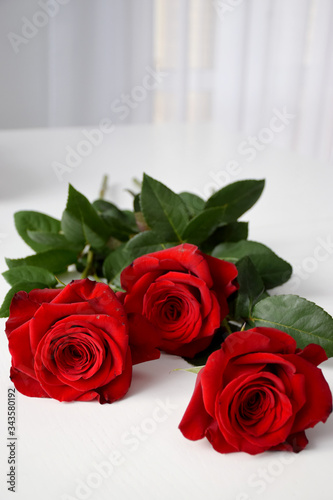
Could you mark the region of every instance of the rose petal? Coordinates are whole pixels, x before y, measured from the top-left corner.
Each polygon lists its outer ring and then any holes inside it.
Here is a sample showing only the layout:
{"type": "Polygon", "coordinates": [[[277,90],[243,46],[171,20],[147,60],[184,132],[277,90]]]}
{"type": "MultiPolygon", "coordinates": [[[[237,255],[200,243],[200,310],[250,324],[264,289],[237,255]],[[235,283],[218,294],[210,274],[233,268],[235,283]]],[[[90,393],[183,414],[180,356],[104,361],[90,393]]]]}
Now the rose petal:
{"type": "Polygon", "coordinates": [[[317,366],[323,362],[328,359],[327,355],[325,351],[322,347],[317,344],[309,344],[302,350],[297,353],[300,357],[308,361],[314,365],[317,366]]]}
{"type": "Polygon", "coordinates": [[[158,358],[160,357],[160,351],[156,348],[160,343],[160,332],[145,318],[141,315],[137,314],[128,314],[129,326],[129,342],[132,355],[133,365],[158,358]]]}
{"type": "Polygon", "coordinates": [[[10,315],[6,323],[6,333],[8,337],[14,330],[30,320],[42,302],[51,302],[59,293],[59,290],[43,289],[36,289],[29,292],[21,291],[15,294],[11,301],[10,310],[10,315]]]}
{"type": "Polygon", "coordinates": [[[238,273],[236,266],[232,263],[205,254],[205,258],[207,262],[212,276],[214,281],[213,288],[216,292],[219,297],[228,297],[235,291],[240,287],[235,281],[237,277],[238,273]]]}
{"type": "Polygon", "coordinates": [[[24,373],[12,367],[10,371],[10,377],[16,389],[21,393],[27,396],[32,397],[50,397],[43,389],[38,381],[34,378],[30,377],[24,373]]]}
{"type": "Polygon", "coordinates": [[[31,350],[29,334],[29,322],[25,322],[24,324],[12,331],[10,335],[8,340],[8,344],[9,350],[12,356],[12,366],[22,372],[35,378],[34,363],[34,358],[31,350]]]}
{"type": "Polygon", "coordinates": [[[195,245],[185,243],[180,245],[137,258],[131,265],[124,269],[121,275],[121,283],[123,288],[129,292],[132,290],[132,286],[140,277],[148,272],[155,271],[187,271],[202,279],[210,289],[213,283],[208,265],[204,257],[195,245]]]}
{"type": "Polygon", "coordinates": [[[111,403],[120,399],[126,394],[130,386],[132,377],[132,368],[131,353],[129,348],[125,360],[125,365],[122,373],[106,385],[98,389],[97,393],[98,392],[100,396],[99,400],[101,404],[107,403],[111,403]]]}
{"type": "Polygon", "coordinates": [[[138,279],[136,283],[134,283],[132,287],[131,292],[126,294],[124,300],[124,305],[127,313],[134,313],[141,314],[142,312],[144,297],[148,289],[151,284],[159,275],[159,273],[147,273],[138,279]]]}
{"type": "MultiPolygon", "coordinates": [[[[283,392],[283,385],[279,379],[274,375],[268,372],[262,372],[258,374],[243,375],[232,381],[224,388],[216,402],[216,414],[219,427],[226,440],[233,446],[238,449],[253,454],[253,446],[259,449],[268,449],[280,443],[285,441],[290,432],[293,422],[293,413],[291,403],[289,399],[283,392]],[[270,429],[264,429],[265,425],[260,422],[257,425],[263,429],[263,434],[261,437],[256,431],[253,437],[249,429],[239,423],[239,397],[243,391],[255,383],[260,388],[266,388],[271,394],[276,401],[271,410],[275,415],[274,421],[268,416],[263,416],[264,419],[268,418],[272,425],[270,429]]],[[[253,421],[249,421],[249,426],[252,422],[253,421]]]]}
{"type": "Polygon", "coordinates": [[[305,376],[305,383],[306,399],[305,403],[296,415],[294,424],[292,429],[292,433],[297,433],[315,425],[320,421],[325,422],[332,411],[332,395],[328,384],[323,375],[321,370],[309,362],[298,355],[286,355],[285,358],[295,365],[297,372],[305,376]]]}
{"type": "Polygon", "coordinates": [[[79,303],[78,302],[71,304],[57,304],[51,303],[49,304],[45,303],[41,305],[30,322],[30,340],[32,352],[35,352],[40,341],[48,331],[58,320],[76,315],[85,315],[87,319],[92,315],[96,314],[93,308],[88,304],[84,302],[79,303]]]}
{"type": "Polygon", "coordinates": [[[155,281],[155,283],[161,283],[161,285],[167,281],[173,283],[177,283],[184,284],[197,289],[200,294],[200,300],[202,317],[206,317],[211,311],[212,307],[212,295],[206,283],[202,280],[192,275],[183,273],[173,272],[169,272],[164,275],[159,277],[155,281]]]}
{"type": "Polygon", "coordinates": [[[215,450],[220,453],[230,453],[240,451],[232,446],[224,437],[220,430],[216,421],[212,421],[212,422],[207,429],[206,434],[207,439],[212,445],[215,450]]]}
{"type": "Polygon", "coordinates": [[[197,440],[204,437],[207,429],[213,420],[206,410],[204,404],[202,396],[201,375],[202,369],[197,377],[194,391],[188,406],[179,425],[179,429],[186,438],[192,440],[197,440]]]}

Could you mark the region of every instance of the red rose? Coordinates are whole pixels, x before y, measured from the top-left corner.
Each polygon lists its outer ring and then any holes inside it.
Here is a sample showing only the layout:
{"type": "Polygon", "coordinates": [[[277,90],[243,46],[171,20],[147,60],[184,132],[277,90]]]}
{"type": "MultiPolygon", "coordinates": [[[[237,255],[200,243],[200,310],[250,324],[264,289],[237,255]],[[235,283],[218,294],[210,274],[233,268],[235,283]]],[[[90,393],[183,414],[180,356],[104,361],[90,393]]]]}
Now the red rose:
{"type": "MultiPolygon", "coordinates": [[[[204,254],[195,246],[191,244],[183,244],[172,248],[145,255],[136,259],[131,265],[124,269],[121,275],[121,283],[126,293],[122,297],[129,320],[130,330],[130,341],[135,343],[145,335],[147,339],[148,332],[156,347],[172,354],[191,357],[207,347],[210,343],[215,332],[228,312],[227,297],[238,288],[233,282],[237,275],[237,269],[233,264],[204,254]]],[[[148,359],[146,351],[142,349],[140,360],[152,359],[153,355],[148,359]]],[[[159,356],[159,352],[155,351],[155,358],[159,356]]]]}
{"type": "Polygon", "coordinates": [[[325,422],[332,410],[332,396],[328,385],[317,365],[327,359],[324,349],[317,344],[310,344],[303,350],[297,349],[295,340],[287,334],[278,330],[269,328],[257,328],[244,332],[237,332],[227,337],[221,348],[210,356],[205,367],[199,372],[194,392],[179,427],[184,436],[193,441],[206,437],[217,451],[223,453],[239,451],[255,454],[268,450],[288,450],[297,452],[303,449],[308,443],[304,430],[314,426],[320,421],[325,422]]]}
{"type": "Polygon", "coordinates": [[[131,355],[128,345],[128,327],[124,309],[112,290],[105,284],[84,279],[73,281],[61,290],[37,289],[29,293],[19,292],[14,296],[10,308],[10,316],[6,324],[6,332],[12,357],[11,378],[17,390],[28,396],[49,397],[62,401],[80,400],[85,401],[97,399],[101,403],[111,403],[125,395],[130,385],[132,370],[131,355]]]}

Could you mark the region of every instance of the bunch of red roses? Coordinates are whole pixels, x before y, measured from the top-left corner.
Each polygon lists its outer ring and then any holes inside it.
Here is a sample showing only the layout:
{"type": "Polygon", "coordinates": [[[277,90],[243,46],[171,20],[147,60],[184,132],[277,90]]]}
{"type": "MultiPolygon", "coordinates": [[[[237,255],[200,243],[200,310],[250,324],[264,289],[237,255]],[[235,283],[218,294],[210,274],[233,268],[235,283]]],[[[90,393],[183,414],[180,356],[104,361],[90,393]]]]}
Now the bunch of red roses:
{"type": "MultiPolygon", "coordinates": [[[[238,291],[237,270],[235,264],[205,254],[192,244],[186,243],[139,257],[122,271],[120,280],[123,292],[114,292],[107,284],[86,279],[76,280],[60,289],[34,289],[29,292],[19,291],[12,299],[6,328],[12,360],[11,379],[19,391],[28,396],[56,398],[61,401],[84,401],[97,400],[101,403],[111,403],[125,396],[131,383],[132,365],[159,358],[161,351],[190,358],[207,348],[229,312],[228,298],[238,291]]],[[[332,396],[327,383],[317,365],[328,358],[323,348],[315,344],[308,345],[303,350],[297,349],[295,340],[287,333],[271,328],[257,328],[230,333],[219,348],[209,356],[206,365],[199,370],[195,390],[180,425],[180,429],[185,437],[194,440],[207,437],[217,451],[225,453],[239,450],[254,454],[270,449],[301,451],[307,443],[304,430],[327,419],[332,409],[332,396]]]]}

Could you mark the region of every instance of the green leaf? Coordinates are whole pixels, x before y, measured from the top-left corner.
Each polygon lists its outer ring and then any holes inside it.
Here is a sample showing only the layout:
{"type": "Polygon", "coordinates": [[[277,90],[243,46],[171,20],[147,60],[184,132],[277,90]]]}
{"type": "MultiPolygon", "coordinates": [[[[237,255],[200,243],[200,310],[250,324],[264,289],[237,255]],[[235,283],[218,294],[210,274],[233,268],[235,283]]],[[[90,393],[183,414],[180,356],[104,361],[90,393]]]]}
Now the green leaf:
{"type": "Polygon", "coordinates": [[[29,292],[34,289],[40,289],[47,288],[46,283],[30,282],[23,282],[18,283],[11,288],[6,295],[0,309],[0,318],[4,318],[9,316],[9,310],[12,299],[15,294],[20,291],[24,291],[29,292]]]}
{"type": "Polygon", "coordinates": [[[141,212],[141,199],[140,201],[141,196],[139,192],[138,194],[135,195],[133,202],[133,206],[134,212],[141,212]]]}
{"type": "Polygon", "coordinates": [[[236,242],[242,240],[246,240],[248,236],[248,222],[232,222],[220,227],[216,231],[217,235],[220,239],[220,242],[236,242]]]}
{"type": "Polygon", "coordinates": [[[131,227],[135,231],[137,231],[136,219],[135,214],[133,211],[129,210],[122,210],[122,215],[126,218],[125,223],[131,227]]]}
{"type": "Polygon", "coordinates": [[[144,174],[141,196],[141,205],[144,218],[150,228],[156,232],[164,241],[175,241],[182,242],[181,236],[186,226],[189,221],[189,217],[186,206],[181,197],[172,191],[163,184],[144,174]]]}
{"type": "Polygon", "coordinates": [[[225,211],[225,222],[230,222],[235,221],[243,214],[253,206],[259,198],[263,190],[265,184],[265,180],[243,180],[227,185],[212,195],[206,202],[205,209],[216,207],[223,207],[225,211]]]}
{"type": "Polygon", "coordinates": [[[103,273],[109,283],[111,283],[117,286],[121,286],[120,283],[120,275],[123,269],[129,265],[132,261],[131,257],[129,253],[126,248],[125,243],[115,250],[108,255],[104,262],[103,269],[103,273]]]}
{"type": "Polygon", "coordinates": [[[76,262],[77,258],[77,253],[73,251],[61,249],[53,249],[23,258],[19,259],[5,259],[7,264],[10,269],[20,266],[35,266],[47,269],[55,274],[58,274],[66,271],[68,266],[76,262]]]}
{"type": "Polygon", "coordinates": [[[114,237],[120,241],[126,241],[132,236],[138,232],[138,230],[133,228],[129,226],[122,220],[111,215],[106,211],[102,216],[104,221],[107,225],[110,232],[110,236],[114,237]]]}
{"type": "Polygon", "coordinates": [[[128,210],[121,210],[115,205],[111,203],[104,200],[97,200],[91,204],[102,216],[102,218],[106,217],[110,217],[114,218],[127,225],[131,226],[136,227],[135,222],[135,217],[133,212],[128,210]]]}
{"type": "Polygon", "coordinates": [[[109,237],[109,231],[107,226],[98,214],[96,210],[86,197],[69,185],[68,199],[65,211],[63,213],[61,224],[64,235],[70,241],[78,245],[90,244],[92,247],[97,249],[105,245],[109,237]]]}
{"type": "Polygon", "coordinates": [[[64,249],[75,250],[78,252],[84,248],[81,246],[75,245],[67,240],[64,235],[60,234],[43,232],[36,231],[32,231],[28,230],[27,232],[29,237],[34,241],[43,245],[45,248],[50,249],[60,248],[64,249]]]}
{"type": "Polygon", "coordinates": [[[192,218],[197,215],[203,210],[205,206],[205,202],[203,199],[196,195],[192,193],[188,192],[183,192],[178,195],[182,198],[187,208],[191,218],[192,218]]]}
{"type": "Polygon", "coordinates": [[[204,368],[205,365],[200,365],[202,366],[195,366],[191,368],[182,368],[172,370],[174,371],[184,371],[194,373],[194,374],[198,374],[202,368],[204,368]]]}
{"type": "Polygon", "coordinates": [[[206,240],[200,245],[200,249],[205,253],[209,253],[219,244],[225,242],[236,242],[242,240],[246,240],[248,236],[248,222],[233,222],[217,227],[216,229],[207,240],[206,240]]]}
{"type": "Polygon", "coordinates": [[[92,205],[99,213],[103,213],[107,211],[113,213],[116,217],[119,213],[121,216],[121,210],[114,204],[103,199],[96,199],[92,204],[92,205]]]}
{"type": "Polygon", "coordinates": [[[263,298],[265,293],[265,286],[257,270],[249,257],[244,257],[238,261],[236,265],[238,272],[237,280],[239,284],[239,289],[237,294],[237,298],[235,302],[235,317],[247,319],[250,315],[254,304],[263,298]]]}
{"type": "Polygon", "coordinates": [[[8,283],[13,286],[18,283],[25,282],[35,282],[43,283],[47,286],[51,288],[56,287],[57,281],[54,275],[46,269],[34,266],[17,266],[19,267],[14,267],[6,271],[2,274],[8,283]]]}
{"type": "Polygon", "coordinates": [[[42,242],[38,242],[32,239],[29,235],[30,231],[46,232],[47,233],[58,234],[61,229],[61,225],[60,221],[45,214],[33,211],[19,211],[14,214],[15,225],[18,233],[25,242],[36,252],[44,251],[50,248],[50,245],[42,242]]]}
{"type": "Polygon", "coordinates": [[[126,244],[126,248],[132,260],[133,260],[143,255],[151,253],[165,249],[176,245],[179,243],[171,243],[161,242],[161,238],[155,232],[151,231],[145,231],[135,236],[126,244]]]}
{"type": "Polygon", "coordinates": [[[225,211],[223,207],[216,207],[207,209],[201,212],[190,221],[186,227],[182,235],[183,240],[197,245],[207,239],[215,230],[219,226],[225,221],[225,211]]]}
{"type": "Polygon", "coordinates": [[[278,295],[264,299],[255,305],[250,321],[251,326],[276,328],[289,334],[296,340],[298,348],[303,348],[310,343],[318,344],[324,348],[328,357],[333,357],[333,318],[325,311],[315,304],[295,295],[278,295]]]}
{"type": "Polygon", "coordinates": [[[224,259],[235,263],[240,259],[246,256],[250,257],[261,277],[267,289],[273,288],[287,282],[292,273],[292,267],[285,261],[279,257],[271,250],[263,244],[256,242],[243,240],[235,243],[222,243],[215,248],[212,253],[212,256],[224,259]]]}

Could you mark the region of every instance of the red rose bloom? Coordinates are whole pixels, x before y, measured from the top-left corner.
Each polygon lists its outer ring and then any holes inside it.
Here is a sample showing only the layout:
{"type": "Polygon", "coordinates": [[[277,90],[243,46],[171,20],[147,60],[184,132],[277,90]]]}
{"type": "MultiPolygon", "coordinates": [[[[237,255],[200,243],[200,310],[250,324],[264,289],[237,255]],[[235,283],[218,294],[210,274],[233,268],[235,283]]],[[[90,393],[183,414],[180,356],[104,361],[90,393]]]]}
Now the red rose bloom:
{"type": "MultiPolygon", "coordinates": [[[[121,273],[121,285],[127,293],[122,296],[129,321],[130,331],[130,341],[135,343],[149,332],[155,346],[169,353],[184,356],[192,357],[209,345],[215,332],[228,312],[227,297],[238,288],[233,282],[237,275],[237,269],[233,264],[204,254],[195,246],[191,244],[183,244],[172,248],[145,255],[138,258],[121,273]]],[[[143,348],[141,360],[149,359],[143,348]]],[[[155,351],[154,358],[159,357],[159,352],[155,351]]]]}
{"type": "Polygon", "coordinates": [[[184,436],[193,441],[206,437],[217,451],[223,453],[242,451],[255,455],[266,450],[288,450],[297,452],[303,449],[308,443],[304,430],[314,426],[320,421],[325,422],[332,410],[332,396],[328,385],[317,365],[327,359],[324,349],[317,344],[310,344],[303,350],[297,349],[295,340],[287,334],[278,330],[269,328],[257,328],[244,332],[237,332],[227,337],[221,348],[210,356],[205,367],[199,372],[194,392],[179,427],[184,436]]]}
{"type": "Polygon", "coordinates": [[[70,282],[64,289],[53,290],[47,289],[33,290],[29,293],[19,292],[14,296],[10,308],[10,316],[6,324],[6,332],[12,357],[11,378],[17,390],[28,396],[55,398],[61,401],[69,401],[76,400],[85,401],[97,399],[101,403],[111,403],[125,395],[130,385],[132,372],[131,354],[128,345],[128,327],[124,309],[112,290],[105,284],[84,279],[70,282]]]}

